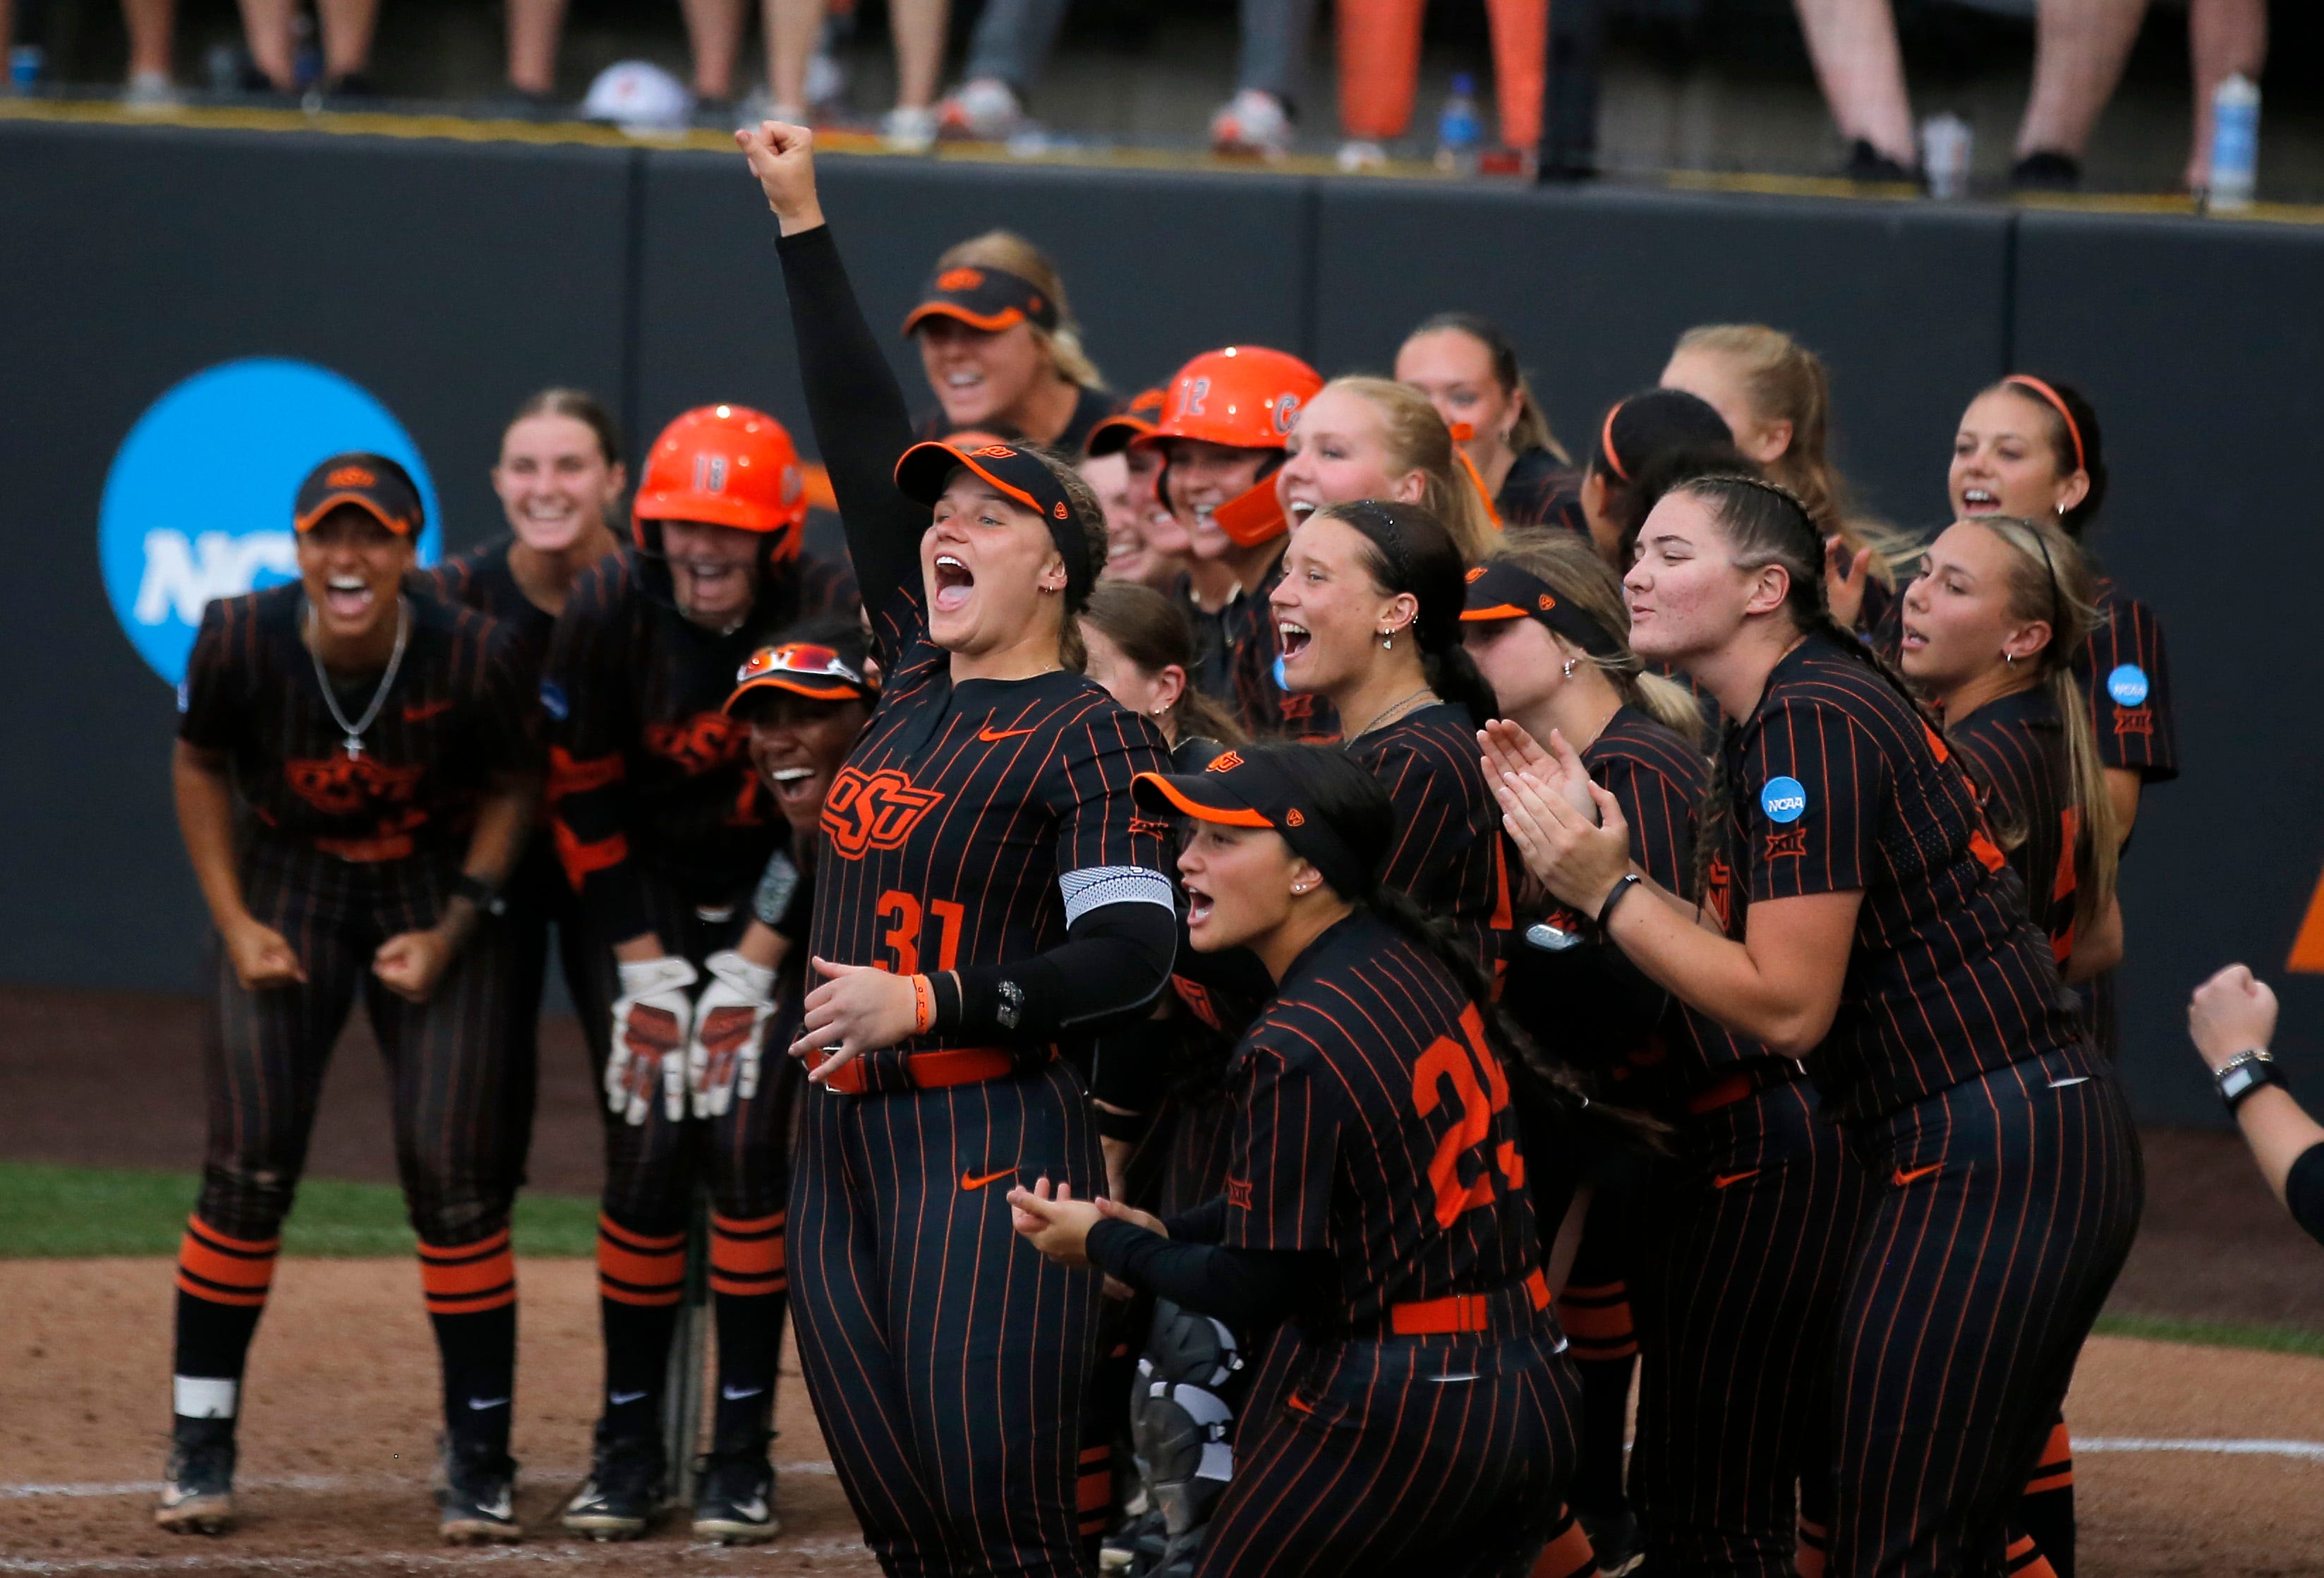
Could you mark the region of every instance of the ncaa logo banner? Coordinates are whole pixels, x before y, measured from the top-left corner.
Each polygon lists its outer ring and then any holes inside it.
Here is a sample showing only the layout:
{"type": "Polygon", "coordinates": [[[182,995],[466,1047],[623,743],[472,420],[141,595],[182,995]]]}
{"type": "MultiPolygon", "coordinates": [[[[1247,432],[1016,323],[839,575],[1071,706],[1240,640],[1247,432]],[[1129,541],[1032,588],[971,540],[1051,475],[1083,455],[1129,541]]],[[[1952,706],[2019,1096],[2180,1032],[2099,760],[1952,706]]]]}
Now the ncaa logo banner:
{"type": "Polygon", "coordinates": [[[1767,780],[1762,789],[1760,798],[1763,810],[1771,820],[1779,824],[1789,824],[1799,819],[1804,813],[1807,804],[1805,788],[1800,781],[1789,776],[1779,776],[1767,780]]]}
{"type": "Polygon", "coordinates": [[[421,566],[436,562],[441,540],[437,497],[417,446],[389,411],[361,386],[326,368],[287,359],[254,358],[209,367],[165,392],[134,425],[113,460],[99,507],[99,564],[109,603],[134,647],[165,682],[180,684],[205,604],[297,578],[296,539],[291,519],[294,494],[309,471],[333,453],[365,449],[396,459],[410,472],[425,504],[427,523],[417,547],[421,566]]]}

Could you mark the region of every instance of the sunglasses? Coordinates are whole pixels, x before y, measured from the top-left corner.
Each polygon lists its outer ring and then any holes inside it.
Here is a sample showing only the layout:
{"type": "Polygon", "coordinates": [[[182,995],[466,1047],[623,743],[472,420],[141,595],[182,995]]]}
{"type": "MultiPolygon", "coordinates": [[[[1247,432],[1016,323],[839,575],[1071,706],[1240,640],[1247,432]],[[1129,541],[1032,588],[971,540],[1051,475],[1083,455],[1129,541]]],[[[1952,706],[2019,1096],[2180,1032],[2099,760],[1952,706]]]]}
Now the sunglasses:
{"type": "Polygon", "coordinates": [[[737,686],[780,676],[838,680],[863,692],[872,688],[861,670],[848,664],[835,649],[816,643],[794,642],[756,651],[737,672],[737,686]]]}

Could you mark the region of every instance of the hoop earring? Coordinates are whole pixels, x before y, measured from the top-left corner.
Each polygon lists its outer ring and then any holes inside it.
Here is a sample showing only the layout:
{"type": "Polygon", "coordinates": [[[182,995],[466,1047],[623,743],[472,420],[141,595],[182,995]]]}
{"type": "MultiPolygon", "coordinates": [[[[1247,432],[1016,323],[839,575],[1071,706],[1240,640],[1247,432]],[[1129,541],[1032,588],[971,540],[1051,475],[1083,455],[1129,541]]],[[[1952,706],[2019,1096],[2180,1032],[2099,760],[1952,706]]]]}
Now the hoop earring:
{"type": "Polygon", "coordinates": [[[1563,661],[1562,677],[1569,680],[1572,678],[1576,664],[1574,659],[1569,657],[1563,661]]]}
{"type": "Polygon", "coordinates": [[[2006,664],[2014,665],[2015,659],[2013,654],[2006,651],[2003,653],[2006,664]]]}
{"type": "Polygon", "coordinates": [[[2055,513],[2061,521],[2067,511],[2067,507],[2062,503],[2055,505],[2055,513]]]}

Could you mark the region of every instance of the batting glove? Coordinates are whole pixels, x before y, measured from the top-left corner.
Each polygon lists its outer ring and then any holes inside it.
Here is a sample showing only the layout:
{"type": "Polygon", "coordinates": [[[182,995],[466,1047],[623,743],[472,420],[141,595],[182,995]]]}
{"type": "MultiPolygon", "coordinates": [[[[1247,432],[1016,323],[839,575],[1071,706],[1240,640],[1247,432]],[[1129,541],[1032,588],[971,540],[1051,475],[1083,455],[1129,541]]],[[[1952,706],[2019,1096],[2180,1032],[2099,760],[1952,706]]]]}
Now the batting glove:
{"type": "Polygon", "coordinates": [[[685,990],[699,979],[691,964],[682,957],[668,956],[617,965],[622,993],[613,1006],[612,1053],[604,1076],[610,1110],[633,1125],[645,1122],[659,1086],[669,1119],[681,1121],[687,1112],[685,1053],[691,1020],[691,1004],[685,990]]]}
{"type": "Polygon", "coordinates": [[[713,955],[706,962],[710,979],[695,1005],[693,1033],[687,1046],[687,1070],[695,1116],[710,1119],[729,1112],[738,1089],[744,1102],[756,1096],[760,1078],[761,1048],[766,1024],[774,1011],[775,972],[728,949],[713,955]]]}

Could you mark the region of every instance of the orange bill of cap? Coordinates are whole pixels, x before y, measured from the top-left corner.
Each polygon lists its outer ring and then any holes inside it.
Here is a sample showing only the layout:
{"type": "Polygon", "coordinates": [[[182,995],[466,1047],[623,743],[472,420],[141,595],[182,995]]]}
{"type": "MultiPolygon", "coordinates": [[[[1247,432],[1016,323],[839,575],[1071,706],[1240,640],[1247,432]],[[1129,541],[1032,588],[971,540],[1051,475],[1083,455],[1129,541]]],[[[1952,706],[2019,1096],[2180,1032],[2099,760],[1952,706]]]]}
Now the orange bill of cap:
{"type": "Polygon", "coordinates": [[[1133,780],[1133,796],[1153,809],[1172,809],[1203,821],[1226,826],[1271,829],[1275,825],[1265,815],[1245,804],[1225,789],[1223,777],[1214,773],[1166,775],[1149,771],[1138,773],[1133,780]]]}

